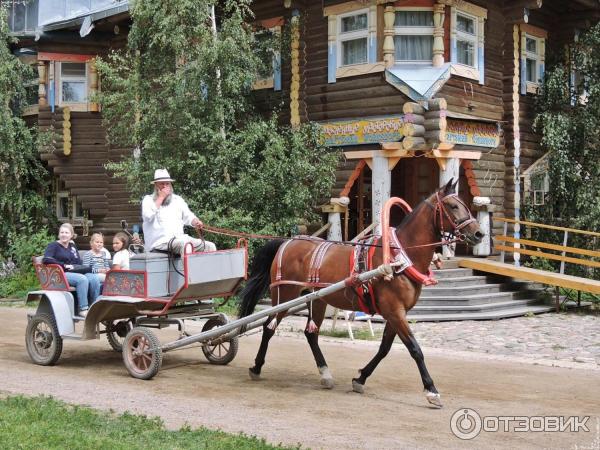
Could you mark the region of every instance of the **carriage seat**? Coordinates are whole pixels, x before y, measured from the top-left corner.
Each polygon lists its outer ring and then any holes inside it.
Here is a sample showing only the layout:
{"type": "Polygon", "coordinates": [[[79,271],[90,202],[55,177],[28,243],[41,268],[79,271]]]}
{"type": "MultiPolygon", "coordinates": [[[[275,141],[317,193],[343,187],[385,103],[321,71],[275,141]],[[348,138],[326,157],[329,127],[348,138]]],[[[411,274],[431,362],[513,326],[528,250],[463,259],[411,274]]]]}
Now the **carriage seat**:
{"type": "Polygon", "coordinates": [[[43,256],[33,256],[32,260],[36,275],[42,289],[49,290],[55,290],[75,292],[75,288],[69,285],[62,267],[57,264],[43,264],[43,256]]]}

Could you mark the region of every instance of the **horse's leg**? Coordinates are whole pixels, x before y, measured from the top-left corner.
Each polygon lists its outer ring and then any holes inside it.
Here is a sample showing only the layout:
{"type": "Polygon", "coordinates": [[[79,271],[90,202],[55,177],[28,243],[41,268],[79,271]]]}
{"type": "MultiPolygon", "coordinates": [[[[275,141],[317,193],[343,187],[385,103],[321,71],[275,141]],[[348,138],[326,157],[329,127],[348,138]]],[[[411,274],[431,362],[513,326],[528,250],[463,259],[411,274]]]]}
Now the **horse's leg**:
{"type": "Polygon", "coordinates": [[[352,378],[352,386],[354,391],[362,394],[364,391],[364,385],[367,379],[372,373],[380,362],[389,352],[396,334],[396,332],[388,321],[384,327],[383,337],[378,351],[375,356],[364,368],[359,370],[359,374],[358,378],[352,378]]]}
{"type": "Polygon", "coordinates": [[[304,333],[312,352],[321,377],[320,383],[324,388],[331,389],[334,387],[334,381],[318,343],[319,331],[325,316],[325,312],[327,305],[323,301],[315,300],[309,307],[310,309],[306,327],[304,333]]]}
{"type": "Polygon", "coordinates": [[[427,401],[435,406],[442,407],[440,395],[437,390],[425,364],[423,352],[420,347],[411,331],[404,310],[388,319],[397,330],[397,334],[408,350],[411,356],[415,361],[421,376],[427,401]]]}
{"type": "MultiPolygon", "coordinates": [[[[249,377],[254,380],[259,380],[262,367],[264,365],[270,339],[272,338],[278,325],[286,314],[286,312],[282,312],[274,316],[269,316],[263,327],[263,332],[260,346],[255,359],[255,365],[249,369],[249,377]]],[[[299,290],[297,287],[287,286],[280,286],[279,288],[273,289],[271,294],[273,306],[287,301],[298,296],[299,290]]]]}

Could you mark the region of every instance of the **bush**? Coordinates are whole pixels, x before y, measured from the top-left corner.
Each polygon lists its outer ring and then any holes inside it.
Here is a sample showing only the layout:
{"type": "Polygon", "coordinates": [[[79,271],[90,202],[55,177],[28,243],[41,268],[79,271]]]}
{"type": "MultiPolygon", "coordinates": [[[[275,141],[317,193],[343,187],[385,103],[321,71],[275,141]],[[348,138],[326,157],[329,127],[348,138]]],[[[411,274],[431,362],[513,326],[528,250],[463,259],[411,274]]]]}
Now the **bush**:
{"type": "Polygon", "coordinates": [[[19,272],[24,273],[33,273],[32,256],[43,254],[46,247],[54,238],[45,227],[40,230],[33,232],[29,229],[18,232],[14,232],[9,235],[8,248],[8,257],[13,260],[19,272]]]}

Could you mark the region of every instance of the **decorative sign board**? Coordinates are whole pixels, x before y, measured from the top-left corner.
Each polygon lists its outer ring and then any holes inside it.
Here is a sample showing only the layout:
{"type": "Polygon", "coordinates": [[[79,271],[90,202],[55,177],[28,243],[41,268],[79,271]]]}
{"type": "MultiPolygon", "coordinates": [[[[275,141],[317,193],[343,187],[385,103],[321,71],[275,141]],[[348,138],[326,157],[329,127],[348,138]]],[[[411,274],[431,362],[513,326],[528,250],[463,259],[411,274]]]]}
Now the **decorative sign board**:
{"type": "Polygon", "coordinates": [[[449,118],[447,119],[446,142],[465,145],[493,148],[497,147],[500,143],[500,135],[498,127],[495,123],[468,121],[449,118]]]}
{"type": "Polygon", "coordinates": [[[343,146],[369,144],[384,142],[395,142],[400,141],[403,137],[403,126],[406,120],[406,116],[405,115],[393,116],[379,117],[323,122],[319,124],[323,134],[324,140],[324,144],[328,146],[343,146]]]}

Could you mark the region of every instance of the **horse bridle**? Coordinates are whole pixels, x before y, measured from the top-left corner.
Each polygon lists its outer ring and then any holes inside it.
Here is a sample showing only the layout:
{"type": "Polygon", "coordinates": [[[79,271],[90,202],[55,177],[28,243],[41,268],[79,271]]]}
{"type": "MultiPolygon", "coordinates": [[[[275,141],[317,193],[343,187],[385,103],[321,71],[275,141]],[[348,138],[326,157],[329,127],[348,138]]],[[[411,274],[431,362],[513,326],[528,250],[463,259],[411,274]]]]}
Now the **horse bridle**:
{"type": "Polygon", "coordinates": [[[448,233],[450,239],[455,238],[460,241],[464,241],[466,239],[466,235],[460,231],[467,227],[467,226],[477,221],[471,214],[469,209],[456,193],[448,194],[441,198],[440,193],[439,191],[435,193],[437,202],[434,208],[434,225],[437,220],[442,237],[446,237],[446,232],[444,228],[444,223],[443,218],[446,217],[446,218],[454,229],[452,232],[448,233]],[[449,198],[453,198],[468,211],[468,217],[455,221],[448,212],[444,204],[444,201],[449,198]]]}

